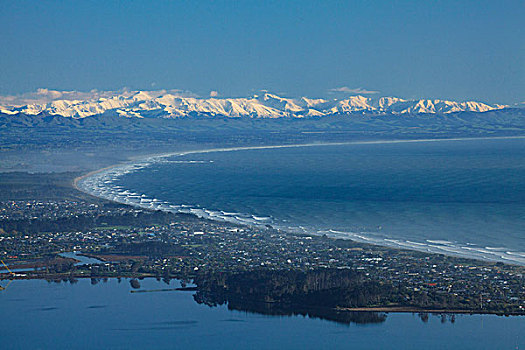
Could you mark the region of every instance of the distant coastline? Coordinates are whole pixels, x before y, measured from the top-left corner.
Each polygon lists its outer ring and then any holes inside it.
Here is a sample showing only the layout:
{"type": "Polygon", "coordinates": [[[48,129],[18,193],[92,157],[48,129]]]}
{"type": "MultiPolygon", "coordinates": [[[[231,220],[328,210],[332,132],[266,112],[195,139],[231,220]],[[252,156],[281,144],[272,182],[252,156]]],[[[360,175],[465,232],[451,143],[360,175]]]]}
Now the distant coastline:
{"type": "Polygon", "coordinates": [[[249,150],[275,149],[326,146],[351,145],[395,144],[402,143],[435,142],[458,141],[491,140],[516,139],[525,139],[525,136],[496,136],[494,137],[477,137],[455,138],[410,139],[392,140],[357,141],[316,143],[294,144],[255,146],[247,146],[224,148],[216,148],[185,151],[178,151],[156,154],[152,154],[130,159],[126,161],[121,162],[99,169],[94,170],[75,178],[73,181],[74,188],[80,191],[89,194],[93,194],[78,186],[78,182],[89,177],[110,169],[120,166],[127,165],[156,158],[165,158],[175,156],[182,156],[190,154],[199,154],[217,152],[225,152],[249,150]]]}

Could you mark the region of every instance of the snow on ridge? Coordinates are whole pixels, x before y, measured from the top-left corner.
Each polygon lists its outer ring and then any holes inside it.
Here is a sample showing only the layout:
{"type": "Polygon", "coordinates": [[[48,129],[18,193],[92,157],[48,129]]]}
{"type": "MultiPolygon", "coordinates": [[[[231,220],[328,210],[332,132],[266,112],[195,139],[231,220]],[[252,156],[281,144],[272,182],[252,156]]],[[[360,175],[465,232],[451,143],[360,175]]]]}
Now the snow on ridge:
{"type": "MultiPolygon", "coordinates": [[[[270,93],[244,98],[219,98],[215,97],[205,98],[194,97],[172,91],[126,91],[119,93],[99,92],[93,93],[91,98],[75,99],[82,96],[65,92],[52,92],[52,96],[59,96],[59,98],[46,103],[36,103],[17,106],[6,104],[10,99],[1,98],[0,112],[7,114],[18,114],[37,115],[43,113],[74,118],[83,118],[112,111],[121,116],[131,118],[136,117],[140,118],[152,111],[157,115],[169,118],[185,117],[194,114],[228,117],[273,118],[315,116],[324,116],[334,114],[373,113],[411,114],[428,113],[451,113],[464,111],[481,112],[506,108],[505,105],[492,105],[473,101],[459,102],[434,99],[407,100],[395,97],[386,97],[374,98],[357,95],[341,99],[289,98],[281,97],[270,93]],[[61,96],[69,96],[73,98],[60,99],[61,96]]],[[[46,95],[51,92],[45,90],[46,95]]]]}

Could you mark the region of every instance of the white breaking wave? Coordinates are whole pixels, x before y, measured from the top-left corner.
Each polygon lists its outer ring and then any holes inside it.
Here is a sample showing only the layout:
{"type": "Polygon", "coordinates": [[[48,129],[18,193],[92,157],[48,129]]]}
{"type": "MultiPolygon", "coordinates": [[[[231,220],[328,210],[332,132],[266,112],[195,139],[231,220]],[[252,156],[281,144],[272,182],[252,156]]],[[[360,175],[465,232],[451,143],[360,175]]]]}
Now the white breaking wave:
{"type": "Polygon", "coordinates": [[[346,238],[365,243],[369,243],[403,249],[407,249],[462,257],[493,261],[501,261],[521,265],[525,265],[525,253],[508,251],[504,252],[497,250],[489,250],[479,247],[465,246],[459,243],[441,240],[425,240],[429,243],[419,242],[415,242],[407,240],[383,238],[380,235],[368,232],[357,232],[329,230],[327,231],[318,231],[319,234],[327,234],[327,236],[335,238],[346,238]]]}

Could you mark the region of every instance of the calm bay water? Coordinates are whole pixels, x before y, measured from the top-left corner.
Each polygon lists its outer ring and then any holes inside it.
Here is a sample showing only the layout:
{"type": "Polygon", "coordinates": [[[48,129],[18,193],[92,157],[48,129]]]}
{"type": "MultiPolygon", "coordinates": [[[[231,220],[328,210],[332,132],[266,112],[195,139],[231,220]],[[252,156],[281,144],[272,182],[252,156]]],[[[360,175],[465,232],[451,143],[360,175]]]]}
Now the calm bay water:
{"type": "MultiPolygon", "coordinates": [[[[441,317],[431,316],[426,324],[414,314],[389,314],[385,322],[377,324],[343,324],[300,316],[268,316],[229,310],[224,306],[212,308],[193,302],[192,292],[130,293],[131,287],[125,279],[120,284],[114,279],[90,286],[90,280],[84,279],[75,284],[60,284],[43,281],[13,281],[5,291],[0,292],[0,309],[2,313],[0,320],[0,348],[5,349],[203,349],[338,349],[346,348],[361,349],[515,349],[525,346],[523,332],[524,322],[522,317],[510,317],[457,315],[454,323],[441,323],[441,317]]],[[[141,281],[142,288],[149,289],[167,288],[165,284],[152,279],[141,281]]],[[[5,285],[5,281],[0,281],[0,285],[5,285]]]]}
{"type": "Polygon", "coordinates": [[[130,192],[153,200],[167,208],[171,205],[207,217],[261,225],[268,224],[291,230],[326,234],[387,245],[494,260],[525,264],[525,139],[486,139],[431,142],[341,145],[197,153],[170,157],[158,162],[148,163],[131,171],[116,173],[104,186],[110,188],[118,186],[112,193],[125,202],[132,203],[134,199],[125,194],[130,192]]]}

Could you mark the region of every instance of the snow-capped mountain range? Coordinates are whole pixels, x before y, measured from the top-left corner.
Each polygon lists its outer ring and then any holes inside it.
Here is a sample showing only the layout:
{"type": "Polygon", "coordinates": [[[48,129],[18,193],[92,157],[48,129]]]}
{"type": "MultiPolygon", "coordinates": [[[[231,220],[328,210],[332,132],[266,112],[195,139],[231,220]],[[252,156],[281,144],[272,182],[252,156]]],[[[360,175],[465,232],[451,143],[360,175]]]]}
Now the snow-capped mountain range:
{"type": "MultiPolygon", "coordinates": [[[[443,114],[466,111],[477,112],[484,112],[509,107],[504,105],[491,105],[475,101],[459,102],[434,99],[409,100],[393,97],[372,98],[363,96],[353,96],[340,99],[285,98],[269,93],[265,93],[244,98],[206,98],[188,97],[183,94],[172,93],[164,91],[135,91],[111,94],[105,93],[102,97],[98,96],[84,99],[55,99],[47,103],[37,103],[21,105],[10,104],[1,99],[0,112],[6,114],[15,115],[20,113],[28,115],[57,115],[74,118],[82,118],[102,114],[109,111],[125,117],[138,118],[160,117],[165,118],[176,118],[196,115],[230,117],[271,118],[292,117],[296,118],[359,113],[384,114],[406,114],[437,113],[443,114]]],[[[67,96],[67,92],[55,92],[57,96],[67,96]]]]}

